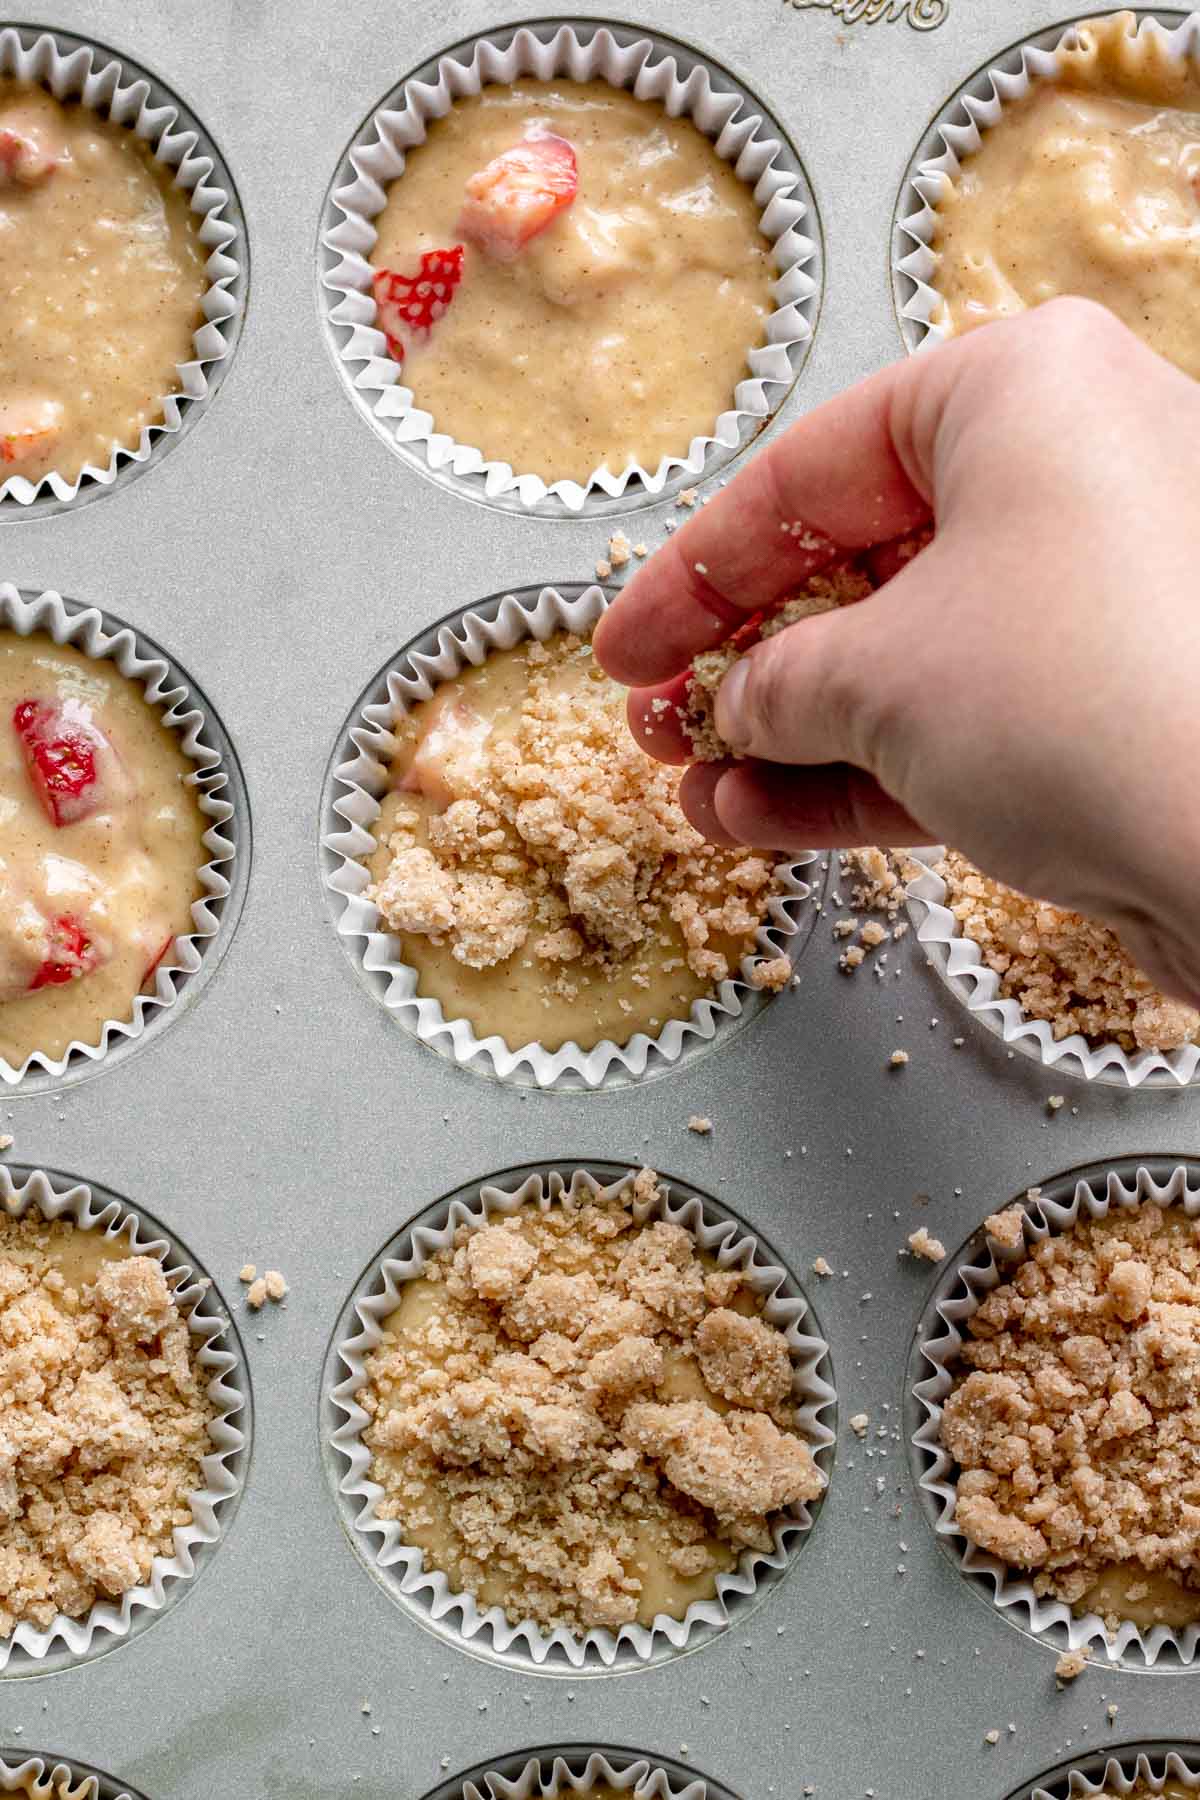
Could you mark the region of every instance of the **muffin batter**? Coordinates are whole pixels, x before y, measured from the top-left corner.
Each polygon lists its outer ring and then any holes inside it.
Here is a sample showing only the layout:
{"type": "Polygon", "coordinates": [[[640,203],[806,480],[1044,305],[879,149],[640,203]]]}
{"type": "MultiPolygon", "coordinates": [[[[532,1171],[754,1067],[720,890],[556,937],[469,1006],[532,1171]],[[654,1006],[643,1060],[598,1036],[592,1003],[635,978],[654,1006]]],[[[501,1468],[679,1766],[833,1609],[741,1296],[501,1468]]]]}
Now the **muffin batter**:
{"type": "Polygon", "coordinates": [[[941,319],[957,333],[1065,294],[1083,295],[1105,305],[1155,350],[1194,377],[1200,377],[1200,319],[1194,301],[1200,277],[1200,75],[1187,64],[1171,63],[1149,35],[1131,36],[1132,15],[1125,13],[1084,26],[1079,47],[1061,52],[1058,79],[1036,83],[1027,97],[1006,106],[937,207],[935,286],[944,304],[941,319]]]}
{"type": "Polygon", "coordinates": [[[114,1599],[148,1578],[154,1557],[174,1554],[174,1529],[192,1520],[188,1496],[204,1485],[200,1459],[211,1447],[207,1429],[213,1412],[193,1362],[191,1337],[156,1258],[131,1253],[127,1238],[113,1240],[68,1221],[48,1222],[34,1210],[17,1219],[0,1214],[0,1335],[6,1386],[0,1413],[5,1449],[0,1485],[0,1634],[7,1636],[24,1620],[44,1630],[59,1613],[83,1618],[99,1598],[114,1599]]]}
{"type": "Polygon", "coordinates": [[[106,469],[115,446],[136,449],[142,428],[163,418],[163,397],[180,392],[179,364],[194,360],[193,332],[201,325],[206,257],[185,195],[134,132],[73,103],[62,105],[41,88],[0,77],[0,482],[19,475],[35,482],[53,470],[72,482],[86,465],[106,469]]]}
{"type": "Polygon", "coordinates": [[[623,1044],[639,1029],[655,1036],[668,1018],[682,1018],[751,952],[775,885],[772,864],[761,856],[714,849],[685,820],[676,798],[681,771],[653,761],[636,746],[625,722],[624,691],[602,674],[586,643],[561,633],[545,645],[530,642],[491,656],[412,709],[396,730],[400,742],[376,835],[380,847],[367,862],[373,881],[366,893],[401,940],[403,959],[418,971],[418,993],[439,1000],[447,1018],[467,1018],[480,1038],[498,1034],[512,1049],[535,1041],[552,1050],[571,1040],[587,1050],[605,1038],[623,1044]]]}
{"type": "Polygon", "coordinates": [[[617,475],[634,463],[653,473],[664,456],[686,457],[693,437],[709,435],[747,371],[747,353],[763,342],[774,270],[753,194],[695,126],[604,82],[521,81],[458,101],[408,156],[404,175],[390,186],[371,260],[376,270],[416,275],[424,253],[464,248],[461,279],[429,330],[401,331],[393,345],[417,405],[432,414],[436,429],[521,472],[585,483],[602,464],[617,475]],[[492,169],[495,158],[527,157],[531,133],[540,137],[541,171],[492,169]]]}
{"type": "MultiPolygon", "coordinates": [[[[1200,1513],[1192,1500],[1200,1474],[1200,1430],[1195,1402],[1200,1358],[1200,1222],[1147,1201],[1133,1210],[1114,1208],[1103,1221],[1087,1218],[1031,1247],[1016,1272],[991,1291],[968,1323],[956,1383],[944,1406],[941,1440],[958,1464],[955,1521],[966,1537],[1025,1575],[1039,1595],[1056,1597],[1079,1613],[1098,1612],[1111,1632],[1123,1622],[1177,1626],[1200,1618],[1200,1513]]],[[[1015,1248],[1022,1242],[1022,1209],[1015,1207],[986,1221],[992,1236],[1015,1248]]]]}
{"type": "Polygon", "coordinates": [[[1129,1790],[1127,1795],[1118,1795],[1115,1790],[1106,1789],[1096,1796],[1094,1800],[1196,1800],[1196,1787],[1189,1788],[1176,1781],[1168,1781],[1161,1787],[1139,1781],[1129,1790]]]}
{"type": "Polygon", "coordinates": [[[18,1069],[35,1050],[58,1059],[74,1041],[96,1045],[105,1021],[130,1019],[134,999],[171,952],[174,938],[193,929],[191,905],[202,894],[197,874],[206,860],[203,817],[187,779],[195,769],[138,686],[108,661],[92,659],[43,635],[26,637],[0,630],[0,1057],[18,1069]]]}
{"type": "MultiPolygon", "coordinates": [[[[375,1514],[400,1521],[403,1538],[482,1608],[499,1605],[510,1619],[581,1631],[683,1615],[691,1603],[714,1595],[718,1574],[735,1567],[744,1548],[771,1548],[770,1515],[820,1495],[825,1480],[796,1429],[791,1352],[784,1334],[762,1318],[762,1302],[738,1269],[720,1270],[684,1229],[660,1220],[639,1226],[621,1200],[522,1211],[458,1233],[404,1289],[356,1398],[371,1417],[363,1439],[372,1453],[371,1478],[384,1489],[375,1514]]],[[[643,1169],[633,1181],[631,1199],[653,1200],[657,1177],[643,1169]]]]}

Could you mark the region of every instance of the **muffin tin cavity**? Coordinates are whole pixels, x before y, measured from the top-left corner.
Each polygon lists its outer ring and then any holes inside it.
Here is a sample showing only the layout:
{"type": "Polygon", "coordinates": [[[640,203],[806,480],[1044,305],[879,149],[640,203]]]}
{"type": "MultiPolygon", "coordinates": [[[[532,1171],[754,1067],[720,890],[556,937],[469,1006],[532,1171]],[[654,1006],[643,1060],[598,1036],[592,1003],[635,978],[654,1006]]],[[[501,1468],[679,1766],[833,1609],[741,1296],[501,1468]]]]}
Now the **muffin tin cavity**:
{"type": "MultiPolygon", "coordinates": [[[[370,994],[405,1030],[459,1066],[515,1085],[559,1089],[608,1089],[670,1071],[725,1042],[766,1008],[770,995],[749,985],[750,958],[715,988],[712,997],[694,1000],[687,1017],[666,1020],[654,1039],[639,1030],[620,1046],[607,1039],[586,1050],[571,1041],[552,1051],[536,1043],[510,1048],[497,1035],[480,1039],[465,1018],[446,1019],[440,1002],[420,995],[416,970],[401,960],[401,939],[380,926],[379,910],[364,894],[370,878],[360,860],[378,847],[373,831],[388,784],[388,761],[395,748],[393,729],[408,707],[429,697],[437,685],[484,661],[490,651],[503,650],[530,639],[544,640],[563,630],[588,634],[608,604],[601,587],[567,582],[555,588],[523,588],[493,597],[450,615],[415,638],[373,680],[356,703],[327,767],[322,804],[321,866],[327,904],[340,942],[370,994]]],[[[778,888],[756,937],[755,957],[797,959],[811,934],[817,915],[817,896],[808,878],[817,874],[817,855],[805,851],[777,869],[778,888]]]]}
{"type": "Polygon", "coordinates": [[[192,678],[152,640],[111,615],[51,592],[35,593],[0,582],[0,631],[25,636],[39,632],[88,656],[112,662],[122,674],[144,688],[147,702],[177,736],[195,771],[188,777],[205,820],[203,865],[198,872],[202,896],[192,904],[192,931],[176,938],[174,948],[154,974],[152,990],[132,999],[127,1017],[106,1023],[96,1043],[73,1043],[65,1055],[54,1059],[35,1051],[19,1068],[0,1058],[0,1093],[40,1093],[76,1082],[127,1058],[191,1009],[222,960],[238,924],[249,875],[251,836],[249,804],[237,755],[214,708],[192,678]]]}
{"type": "Polygon", "coordinates": [[[253,1425],[250,1381],[240,1337],[218,1288],[184,1245],[151,1215],[102,1187],[53,1171],[36,1170],[6,1163],[0,1166],[0,1205],[11,1218],[32,1215],[66,1222],[161,1263],[178,1309],[187,1325],[196,1366],[205,1378],[213,1413],[209,1428],[209,1448],[200,1461],[202,1484],[190,1497],[191,1523],[174,1528],[174,1555],[154,1558],[150,1580],[111,1600],[98,1601],[79,1619],[59,1613],[45,1630],[23,1621],[0,1644],[0,1672],[11,1677],[68,1668],[102,1655],[141,1632],[179,1602],[210,1563],[236,1512],[248,1469],[253,1425]]]}
{"type": "Polygon", "coordinates": [[[193,333],[193,358],[179,365],[179,391],[164,398],[163,419],[142,429],[138,443],[116,447],[104,468],[90,465],[72,482],[54,473],[34,482],[15,474],[0,482],[0,518],[40,515],[82,505],[119,485],[124,486],[158,462],[206,410],[226,374],[239,340],[249,279],[249,254],[245,222],[233,177],[206,129],[171,88],[131,58],[70,32],[11,25],[0,30],[0,73],[43,84],[60,100],[76,100],[133,131],[150,146],[156,160],[172,173],[173,184],[187,192],[206,261],[201,323],[193,333]]]}
{"type": "Polygon", "coordinates": [[[942,1407],[952,1387],[967,1323],[993,1289],[1011,1279],[1030,1246],[1052,1234],[1066,1233],[1077,1220],[1119,1215],[1150,1201],[1193,1219],[1200,1217],[1200,1163],[1173,1157],[1127,1158],[1066,1172],[995,1208],[1021,1205],[1026,1213],[1023,1250],[1014,1251],[997,1242],[982,1225],[947,1261],[920,1320],[910,1353],[906,1391],[906,1434],[911,1468],[921,1505],[942,1549],[976,1592],[990,1600],[1006,1620],[1058,1650],[1086,1648],[1096,1663],[1162,1671],[1195,1665],[1200,1649],[1200,1622],[1171,1630],[1161,1624],[1141,1629],[1128,1620],[1110,1637],[1101,1618],[1093,1613],[1077,1614],[1057,1597],[1036,1595],[1030,1579],[965,1538],[955,1524],[956,1465],[941,1441],[942,1407]]]}
{"type": "Polygon", "coordinates": [[[513,1752],[454,1775],[426,1795],[424,1800],[584,1800],[595,1787],[611,1788],[632,1800],[735,1800],[731,1789],[668,1757],[650,1756],[629,1749],[578,1743],[569,1743],[538,1750],[513,1752]]]}
{"type": "Polygon", "coordinates": [[[694,1602],[680,1620],[659,1613],[650,1627],[634,1624],[576,1634],[561,1627],[550,1633],[528,1621],[514,1626],[497,1606],[482,1612],[469,1594],[453,1591],[442,1572],[426,1569],[422,1551],[404,1543],[399,1525],[374,1514],[382,1490],[370,1477],[370,1453],[360,1437],[368,1416],[355,1397],[366,1380],[365,1359],[380,1341],[381,1323],[398,1305],[405,1282],[419,1275],[430,1255],[450,1244],[458,1226],[496,1221],[529,1205],[549,1211],[565,1197],[581,1201],[615,1197],[625,1191],[635,1171],[619,1163],[590,1162],[586,1165],[527,1164],[455,1191],[412,1219],[363,1271],[335,1326],[324,1364],[320,1416],[321,1452],[342,1527],[362,1563],[412,1619],[451,1644],[511,1668],[575,1676],[616,1672],[653,1665],[713,1641],[743,1619],[786,1576],[823,1505],[831,1475],[836,1403],[830,1353],[803,1290],[768,1245],[722,1204],[688,1184],[662,1175],[659,1199],[629,1204],[639,1224],[661,1219],[683,1226],[721,1269],[743,1268],[763,1300],[762,1318],[785,1334],[791,1350],[798,1431],[810,1446],[827,1483],[820,1499],[774,1516],[774,1546],[769,1552],[744,1551],[734,1571],[717,1577],[716,1598],[694,1602]]]}
{"type": "Polygon", "coordinates": [[[327,343],[346,390],[360,414],[404,461],[459,494],[505,510],[554,516],[618,514],[673,494],[727,467],[782,404],[800,371],[816,324],[822,284],[821,232],[816,206],[799,156],[784,131],[757,97],[728,71],[670,37],[632,27],[566,20],[512,28],[461,41],[414,70],[371,111],[342,156],[324,203],[319,232],[319,281],[327,343]],[[447,113],[454,99],[521,77],[599,79],[663,104],[668,114],[690,116],[754,193],[763,234],[773,245],[775,309],[768,318],[765,343],[748,351],[745,373],[709,437],[696,437],[651,470],[595,471],[588,482],[542,479],[451,440],[404,384],[402,366],[390,357],[376,314],[369,257],[389,183],[402,178],[405,151],[424,140],[429,123],[447,113]]]}
{"type": "MultiPolygon", "coordinates": [[[[937,227],[937,202],[959,174],[962,160],[978,148],[984,132],[1001,118],[1005,105],[1028,91],[1031,80],[1055,74],[1055,51],[1071,34],[1075,26],[1104,15],[1110,10],[1099,6],[1026,37],[979,66],[950,96],[926,131],[911,158],[897,197],[892,230],[892,282],[897,321],[905,347],[909,352],[946,341],[949,334],[938,316],[941,304],[937,288],[938,255],[933,245],[937,227]]],[[[1176,54],[1200,58],[1200,15],[1175,9],[1126,8],[1144,29],[1161,30],[1176,54]]]]}

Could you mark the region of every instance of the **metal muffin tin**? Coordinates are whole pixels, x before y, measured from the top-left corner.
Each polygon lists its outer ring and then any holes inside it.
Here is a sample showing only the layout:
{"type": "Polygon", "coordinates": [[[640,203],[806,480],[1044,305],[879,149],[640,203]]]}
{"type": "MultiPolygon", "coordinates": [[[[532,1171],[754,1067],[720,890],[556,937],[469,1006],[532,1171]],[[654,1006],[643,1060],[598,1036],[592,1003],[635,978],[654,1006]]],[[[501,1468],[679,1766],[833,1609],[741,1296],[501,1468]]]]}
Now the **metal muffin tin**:
{"type": "MultiPolygon", "coordinates": [[[[1196,1095],[1104,1089],[1008,1055],[927,969],[913,933],[890,950],[886,976],[840,974],[828,910],[799,961],[800,982],[721,1048],[653,1082],[593,1093],[542,1094],[472,1079],[419,1045],[374,1004],[338,947],[321,893],[317,845],[322,778],[344,720],[375,669],[438,617],[508,586],[589,580],[615,523],[654,545],[681,515],[670,502],[609,518],[543,519],[482,507],[400,462],[347,402],[327,352],[317,295],[319,217],[343,148],[381,94],[464,35],[522,21],[512,0],[407,0],[302,0],[208,9],[111,0],[20,1],[5,17],[95,38],[154,72],[212,132],[239,190],[255,273],[242,340],[216,408],[171,454],[83,508],[0,521],[0,575],[110,610],[177,656],[218,710],[244,773],[255,837],[249,893],[228,953],[197,1004],[142,1049],[70,1086],[0,1095],[0,1133],[14,1135],[10,1161],[65,1171],[123,1194],[187,1243],[233,1304],[254,1386],[256,1432],[237,1517],[188,1601],[85,1664],[0,1679],[0,1738],[13,1754],[53,1749],[149,1799],[454,1800],[471,1765],[502,1766],[526,1746],[621,1745],[712,1777],[718,1794],[786,1800],[1006,1800],[1120,1745],[1194,1739],[1198,1672],[1094,1668],[1056,1692],[1053,1647],[1012,1628],[942,1555],[913,1486],[904,1440],[906,1361],[937,1271],[898,1252],[921,1223],[954,1248],[1006,1200],[1077,1165],[1197,1154],[1196,1095]],[[813,1296],[839,1391],[839,1447],[830,1490],[803,1554],[754,1611],[695,1652],[577,1682],[484,1662],[422,1629],[359,1563],[321,1464],[322,1359],[360,1271],[409,1220],[445,1193],[522,1161],[653,1163],[715,1197],[765,1236],[813,1296]],[[246,1260],[283,1270],[292,1286],[284,1306],[245,1313],[236,1274],[246,1260]],[[714,1119],[709,1138],[685,1129],[695,1112],[714,1119]]],[[[946,101],[983,62],[1070,16],[1049,0],[949,0],[933,29],[929,2],[784,0],[614,0],[605,17],[679,37],[729,71],[778,118],[804,163],[823,225],[825,294],[810,355],[772,431],[902,351],[889,272],[893,223],[906,166],[946,101]]]]}

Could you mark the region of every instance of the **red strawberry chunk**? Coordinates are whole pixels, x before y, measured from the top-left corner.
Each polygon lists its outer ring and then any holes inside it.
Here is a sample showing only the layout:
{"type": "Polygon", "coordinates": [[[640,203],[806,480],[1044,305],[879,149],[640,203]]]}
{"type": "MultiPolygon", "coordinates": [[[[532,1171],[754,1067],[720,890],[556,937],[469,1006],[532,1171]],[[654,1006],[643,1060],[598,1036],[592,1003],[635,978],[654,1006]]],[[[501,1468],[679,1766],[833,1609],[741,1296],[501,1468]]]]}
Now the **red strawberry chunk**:
{"type": "Polygon", "coordinates": [[[466,198],[459,220],[459,231],[495,260],[513,261],[533,237],[546,229],[575,198],[579,187],[576,152],[570,142],[550,132],[534,132],[469,178],[466,187],[466,198]]]}
{"type": "Polygon", "coordinates": [[[76,919],[67,914],[50,920],[47,954],[28,987],[31,992],[47,986],[61,985],[89,974],[103,960],[98,947],[84,926],[76,919]]]}
{"type": "Polygon", "coordinates": [[[46,132],[35,128],[27,131],[0,126],[0,188],[12,181],[26,187],[34,186],[51,174],[58,165],[58,158],[46,139],[46,132]]]}
{"type": "Polygon", "coordinates": [[[463,275],[464,246],[456,245],[450,249],[425,252],[422,256],[419,273],[415,276],[407,276],[391,270],[377,270],[372,281],[379,326],[384,332],[390,354],[399,363],[405,358],[404,334],[425,334],[446,311],[463,275]]]}
{"type": "Polygon", "coordinates": [[[108,784],[100,778],[99,762],[111,770],[118,767],[115,750],[93,721],[90,706],[69,697],[61,701],[26,700],[19,703],[13,712],[13,727],[22,744],[29,779],[51,823],[58,827],[69,825],[98,810],[104,802],[108,784]]]}

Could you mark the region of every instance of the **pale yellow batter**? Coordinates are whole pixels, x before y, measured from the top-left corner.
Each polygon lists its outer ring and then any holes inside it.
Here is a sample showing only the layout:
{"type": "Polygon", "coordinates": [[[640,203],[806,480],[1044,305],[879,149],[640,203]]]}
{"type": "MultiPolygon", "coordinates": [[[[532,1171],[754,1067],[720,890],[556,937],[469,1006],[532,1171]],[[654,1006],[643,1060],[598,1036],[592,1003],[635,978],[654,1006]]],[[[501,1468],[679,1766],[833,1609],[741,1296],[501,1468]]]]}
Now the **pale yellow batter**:
{"type": "Polygon", "coordinates": [[[772,261],[752,193],[694,125],[604,83],[522,81],[459,101],[408,157],[404,175],[390,186],[371,260],[376,269],[416,274],[422,252],[461,244],[459,224],[467,179],[523,139],[530,126],[545,125],[575,147],[579,194],[513,261],[501,262],[467,242],[463,278],[447,310],[428,333],[406,338],[403,379],[439,430],[520,472],[585,483],[602,464],[617,475],[635,462],[652,474],[664,456],[686,457],[692,437],[710,434],[720,414],[729,409],[771,310],[772,261]]]}
{"type": "Polygon", "coordinates": [[[193,333],[202,322],[205,255],[187,198],[134,132],[72,103],[63,106],[41,89],[0,77],[0,482],[18,474],[34,482],[53,470],[73,481],[86,465],[106,469],[115,446],[136,449],[142,428],[163,418],[163,397],[180,392],[179,364],[194,360],[193,333]]]}
{"type": "Polygon", "coordinates": [[[943,320],[955,333],[1019,312],[1060,295],[1082,295],[1103,304],[1161,354],[1195,377],[1200,377],[1200,314],[1195,303],[1200,279],[1200,71],[1167,60],[1150,37],[1131,38],[1129,14],[1121,14],[1081,27],[1081,44],[1061,53],[1058,79],[1038,83],[1026,97],[1006,107],[937,207],[935,287],[944,304],[943,320]]]}
{"type": "MultiPolygon", "coordinates": [[[[493,918],[528,892],[552,917],[529,916],[527,929],[513,931],[514,948],[483,968],[462,961],[462,933],[397,929],[403,960],[418,971],[418,993],[439,1001],[447,1019],[466,1018],[480,1037],[498,1035],[512,1048],[535,1042],[553,1050],[572,1040],[587,1050],[606,1038],[623,1044],[639,1029],[655,1036],[669,1018],[686,1018],[694,1001],[715,991],[708,954],[735,976],[766,910],[770,865],[709,847],[686,824],[675,800],[680,772],[653,762],[635,745],[624,722],[624,692],[602,675],[585,643],[552,639],[549,663],[533,665],[546,696],[563,696],[581,709],[555,735],[564,764],[549,782],[539,773],[546,744],[540,733],[546,698],[531,704],[529,645],[491,655],[409,713],[375,835],[381,846],[366,863],[377,885],[386,883],[393,864],[396,822],[410,819],[413,843],[427,851],[449,806],[489,792],[476,764],[506,743],[516,762],[532,769],[525,803],[523,778],[515,775],[497,801],[506,837],[496,844],[505,887],[487,895],[483,910],[493,918]],[[598,879],[592,891],[572,876],[573,855],[556,859],[547,887],[540,874],[558,831],[575,833],[594,824],[596,853],[619,858],[639,831],[647,842],[626,906],[645,937],[625,954],[608,954],[616,925],[598,879]],[[687,884],[710,883],[704,906],[729,908],[692,957],[676,912],[687,884]],[[594,906],[593,931],[583,926],[583,950],[568,961],[538,952],[550,931],[578,928],[594,906]],[[736,868],[762,877],[756,890],[725,885],[736,868]],[[540,788],[554,793],[553,816],[525,810],[545,803],[540,788]],[[719,928],[735,921],[744,931],[719,928]]],[[[404,920],[385,884],[373,894],[388,921],[404,920]]],[[[472,853],[471,870],[498,866],[472,853]]],[[[454,855],[434,845],[445,867],[456,866],[454,855]]]]}
{"type": "Polygon", "coordinates": [[[1103,1617],[1112,1615],[1131,1622],[1144,1632],[1156,1626],[1178,1629],[1200,1621],[1200,1589],[1188,1588],[1167,1573],[1115,1564],[1074,1608],[1078,1614],[1095,1613],[1103,1617]]]}
{"type": "Polygon", "coordinates": [[[126,1020],[159,955],[171,967],[173,938],[192,929],[191,904],[201,893],[198,872],[208,858],[202,842],[205,823],[192,789],[183,784],[194,768],[137,686],[108,661],[93,659],[40,635],[26,638],[0,630],[0,1058],[19,1068],[35,1050],[56,1059],[75,1041],[96,1045],[106,1019],[126,1020]],[[110,747],[99,754],[94,809],[66,824],[52,824],[31,779],[25,746],[14,725],[15,710],[30,700],[79,706],[110,747]],[[85,956],[86,972],[30,990],[55,943],[54,920],[71,918],[94,947],[85,956]]]}

